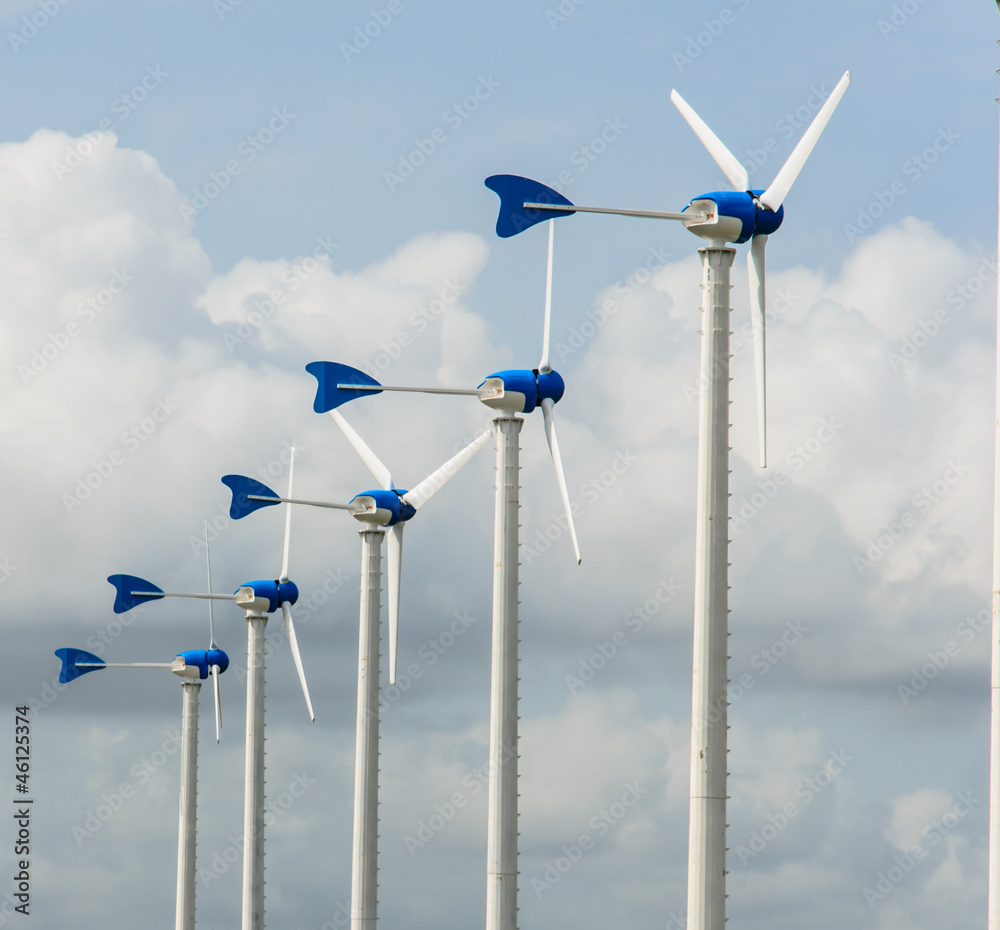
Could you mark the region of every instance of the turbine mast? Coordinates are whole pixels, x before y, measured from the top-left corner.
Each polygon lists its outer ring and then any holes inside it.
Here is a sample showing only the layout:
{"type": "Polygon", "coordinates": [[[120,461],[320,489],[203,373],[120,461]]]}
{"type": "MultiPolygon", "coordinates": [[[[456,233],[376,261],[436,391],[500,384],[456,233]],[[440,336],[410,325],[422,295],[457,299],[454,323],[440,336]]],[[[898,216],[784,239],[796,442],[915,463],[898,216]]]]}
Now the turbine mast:
{"type": "Polygon", "coordinates": [[[245,792],[242,930],[264,930],[264,761],[264,665],[265,629],[268,618],[267,614],[247,611],[246,616],[248,628],[245,792]]]}
{"type": "Polygon", "coordinates": [[[512,414],[494,418],[497,445],[491,692],[490,747],[488,795],[487,894],[486,930],[517,930],[518,831],[518,642],[519,496],[519,435],[524,421],[512,414]]]}
{"type": "Polygon", "coordinates": [[[366,527],[359,531],[362,547],[356,748],[354,817],[352,861],[351,930],[374,930],[377,924],[379,727],[380,634],[381,551],[384,529],[366,527]]]}
{"type": "Polygon", "coordinates": [[[688,897],[687,902],[688,930],[726,930],[726,854],[728,630],[728,521],[730,274],[736,251],[719,242],[698,250],[703,263],[703,290],[694,613],[694,641],[692,691],[692,726],[689,827],[688,897]]]}
{"type": "Polygon", "coordinates": [[[198,732],[198,704],[201,681],[182,681],[181,759],[180,802],[176,912],[176,930],[195,930],[195,892],[198,732]]]}

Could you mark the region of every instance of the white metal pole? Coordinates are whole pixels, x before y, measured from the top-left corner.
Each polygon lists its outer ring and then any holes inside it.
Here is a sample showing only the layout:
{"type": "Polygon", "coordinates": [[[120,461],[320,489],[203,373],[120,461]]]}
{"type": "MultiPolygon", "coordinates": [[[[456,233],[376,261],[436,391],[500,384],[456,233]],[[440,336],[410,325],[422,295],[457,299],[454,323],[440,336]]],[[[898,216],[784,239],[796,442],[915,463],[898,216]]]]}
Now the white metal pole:
{"type": "MultiPolygon", "coordinates": [[[[990,791],[988,874],[988,930],[1000,930],[1000,285],[998,285],[997,304],[997,341],[995,442],[994,523],[992,589],[991,700],[990,791]]],[[[1000,190],[998,190],[998,260],[1000,260],[1000,190]]]]}
{"type": "Polygon", "coordinates": [[[379,716],[381,549],[385,530],[366,527],[359,531],[362,544],[358,681],[354,818],[352,863],[351,930],[374,930],[377,923],[378,886],[378,794],[379,770],[379,716]]]}
{"type": "Polygon", "coordinates": [[[514,416],[498,416],[494,421],[497,439],[492,652],[489,780],[488,789],[487,887],[486,930],[517,930],[518,833],[518,644],[519,490],[519,434],[524,421],[514,416]]]}
{"type": "Polygon", "coordinates": [[[703,265],[703,289],[694,616],[694,639],[692,689],[692,750],[690,784],[687,930],[726,930],[726,868],[728,593],[728,526],[730,273],[736,250],[715,243],[699,250],[703,265]]]}
{"type": "Polygon", "coordinates": [[[195,892],[197,784],[198,726],[198,703],[201,681],[182,681],[181,760],[176,912],[175,930],[195,930],[195,892]]]}
{"type": "Polygon", "coordinates": [[[264,768],[264,658],[266,615],[247,611],[246,617],[248,627],[246,741],[242,930],[264,930],[264,801],[265,797],[264,768]]]}

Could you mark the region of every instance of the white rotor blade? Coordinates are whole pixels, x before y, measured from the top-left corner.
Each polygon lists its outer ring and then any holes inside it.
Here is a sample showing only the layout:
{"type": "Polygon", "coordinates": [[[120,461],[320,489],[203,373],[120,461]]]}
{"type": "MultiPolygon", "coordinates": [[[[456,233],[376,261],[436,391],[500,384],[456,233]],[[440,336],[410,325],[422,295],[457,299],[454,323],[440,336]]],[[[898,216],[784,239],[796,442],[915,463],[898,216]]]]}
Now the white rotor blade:
{"type": "Polygon", "coordinates": [[[404,523],[397,523],[391,527],[387,537],[388,586],[388,641],[389,663],[389,684],[395,684],[398,640],[398,621],[400,597],[402,549],[404,523]]]}
{"type": "Polygon", "coordinates": [[[285,622],[285,629],[291,650],[293,659],[303,692],[311,721],[316,721],[308,689],[290,610],[289,602],[282,602],[281,607],[285,622]]]}
{"type": "Polygon", "coordinates": [[[735,190],[744,191],[749,188],[749,178],[745,168],[690,106],[676,91],[671,90],[671,100],[733,186],[735,190]]]}
{"type": "Polygon", "coordinates": [[[541,403],[544,420],[546,436],[555,468],[557,481],[565,510],[572,543],[578,564],[582,563],[565,476],[558,444],[553,412],[554,402],[549,398],[544,398],[541,403]]]}
{"type": "Polygon", "coordinates": [[[797,177],[841,99],[851,79],[850,72],[846,71],[787,160],[765,192],[759,198],[760,202],[772,210],[777,211],[797,177]]]}
{"type": "Polygon", "coordinates": [[[470,460],[475,453],[485,445],[492,435],[492,429],[486,431],[443,465],[413,488],[401,496],[403,500],[418,510],[452,477],[470,460]]]}
{"type": "Polygon", "coordinates": [[[549,230],[548,243],[547,269],[544,311],[542,356],[539,365],[539,372],[546,374],[552,371],[549,361],[552,279],[553,263],[554,219],[548,221],[549,230]]]}
{"type": "MultiPolygon", "coordinates": [[[[212,588],[210,556],[207,521],[204,521],[204,536],[206,555],[207,583],[208,583],[207,592],[212,594],[212,588]]],[[[209,610],[210,632],[210,649],[215,649],[217,646],[214,635],[214,619],[212,599],[208,599],[209,610]]]]}
{"type": "Polygon", "coordinates": [[[387,468],[350,425],[338,409],[328,411],[357,453],[384,490],[392,490],[393,486],[391,474],[387,468]]]}
{"type": "Polygon", "coordinates": [[[750,291],[750,303],[758,416],[758,427],[760,462],[762,468],[766,467],[766,384],[765,361],[765,248],[768,235],[754,235],[751,240],[751,247],[748,253],[748,272],[750,291]]]}
{"type": "MultiPolygon", "coordinates": [[[[288,570],[289,566],[290,534],[292,507],[291,503],[286,503],[286,515],[282,567],[280,577],[280,581],[285,582],[289,581],[288,570]]],[[[290,500],[292,496],[295,449],[293,445],[290,454],[288,488],[287,496],[290,500]]]]}
{"type": "Polygon", "coordinates": [[[219,666],[213,665],[211,669],[214,687],[215,703],[215,723],[216,727],[217,745],[220,741],[220,732],[222,723],[221,718],[221,701],[219,675],[219,666]]]}

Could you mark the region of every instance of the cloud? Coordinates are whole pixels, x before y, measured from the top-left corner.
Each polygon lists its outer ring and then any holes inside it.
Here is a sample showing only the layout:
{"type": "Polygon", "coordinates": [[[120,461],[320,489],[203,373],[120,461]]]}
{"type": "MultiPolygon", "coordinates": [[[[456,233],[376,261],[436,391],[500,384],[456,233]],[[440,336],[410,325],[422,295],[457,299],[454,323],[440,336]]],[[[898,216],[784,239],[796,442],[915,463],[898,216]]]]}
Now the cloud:
{"type": "MultiPolygon", "coordinates": [[[[517,358],[502,327],[478,313],[477,283],[490,255],[486,242],[468,231],[428,232],[387,246],[384,258],[358,270],[342,268],[335,243],[321,236],[303,256],[244,258],[220,272],[179,215],[180,192],[154,159],[105,135],[68,175],[53,171],[82,140],[41,129],[24,142],[0,145],[0,343],[5,415],[0,421],[5,512],[4,628],[22,661],[11,670],[10,695],[39,696],[58,671],[52,649],[96,640],[121,661],[161,661],[206,639],[203,604],[154,604],[124,625],[111,614],[110,572],[135,572],[181,592],[203,585],[202,520],[212,520],[214,579],[219,591],[274,572],[280,558],[281,514],[265,512],[233,525],[220,475],[243,471],[282,489],[289,443],[300,447],[295,486],[303,495],[345,499],[373,482],[328,418],[315,416],[305,363],[321,357],[365,366],[387,383],[475,386],[489,371],[536,362],[517,358]]],[[[988,586],[993,360],[982,250],[949,240],[927,223],[908,219],[862,240],[837,271],[775,267],[768,281],[775,316],[768,333],[771,467],[758,470],[742,256],[734,270],[733,471],[732,671],[754,681],[732,710],[732,821],[751,831],[822,767],[849,725],[876,735],[844,781],[766,851],[768,899],[788,904],[775,927],[795,927],[804,896],[864,880],[850,850],[882,829],[859,823],[851,805],[873,812],[893,849],[911,839],[926,808],[952,794],[918,772],[908,795],[877,781],[861,773],[880,766],[879,716],[829,696],[842,693],[898,715],[899,732],[918,733],[920,706],[934,707],[956,668],[946,668],[914,705],[901,705],[895,689],[901,670],[943,641],[988,586]],[[806,630],[774,663],[752,664],[797,619],[806,630]],[[926,340],[912,337],[942,307],[949,315],[926,340]],[[907,337],[918,350],[895,366],[907,337]]],[[[638,779],[650,794],[552,889],[537,897],[523,884],[525,913],[603,926],[624,906],[636,920],[682,905],[684,891],[700,313],[699,260],[693,256],[661,265],[626,296],[613,282],[594,295],[590,316],[555,323],[553,359],[571,373],[557,417],[585,563],[574,565],[540,424],[529,416],[522,432],[522,860],[525,879],[538,876],[638,779]],[[618,631],[628,638],[578,692],[565,684],[618,631]],[[672,580],[678,591],[643,620],[636,612],[672,580]]],[[[448,873],[455,875],[455,915],[479,914],[486,792],[471,789],[487,758],[493,452],[484,450],[408,528],[399,665],[421,671],[383,717],[384,914],[418,913],[439,926],[448,873]],[[412,857],[403,842],[458,792],[469,802],[412,857]],[[420,650],[439,639],[460,609],[479,619],[433,663],[420,650]]],[[[324,781],[275,827],[269,861],[299,862],[311,842],[324,868],[276,865],[268,881],[275,922],[321,925],[349,895],[349,836],[354,728],[356,583],[324,580],[357,577],[356,527],[341,513],[295,513],[292,563],[302,594],[299,636],[319,721],[310,729],[277,622],[268,667],[269,760],[269,792],[306,765],[324,781]]],[[[106,673],[84,679],[38,714],[62,749],[38,766],[38,783],[53,800],[46,867],[74,874],[74,903],[122,866],[110,844],[127,844],[142,889],[170,870],[174,781],[165,766],[156,796],[144,795],[76,856],[66,832],[148,747],[141,740],[175,721],[174,681],[106,673]]],[[[405,397],[352,404],[346,414],[402,483],[421,479],[470,438],[488,414],[471,399],[405,397]]],[[[204,770],[201,865],[240,831],[242,619],[222,605],[215,625],[235,664],[226,681],[226,746],[204,770]]],[[[234,867],[204,892],[207,912],[224,915],[240,894],[234,867]]],[[[952,888],[975,857],[962,847],[932,874],[952,888]]],[[[988,662],[986,641],[963,652],[961,668],[980,675],[988,662]]]]}

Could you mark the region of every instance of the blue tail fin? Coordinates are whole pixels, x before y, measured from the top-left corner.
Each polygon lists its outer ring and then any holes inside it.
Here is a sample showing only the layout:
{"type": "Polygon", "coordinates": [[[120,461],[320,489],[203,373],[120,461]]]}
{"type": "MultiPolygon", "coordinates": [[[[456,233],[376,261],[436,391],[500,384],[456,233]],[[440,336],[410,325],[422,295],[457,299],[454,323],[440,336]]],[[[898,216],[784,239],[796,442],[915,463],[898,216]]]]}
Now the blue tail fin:
{"type": "Polygon", "coordinates": [[[124,613],[142,603],[157,599],[161,599],[164,595],[160,588],[148,581],[136,576],[121,574],[108,576],[107,580],[115,587],[117,592],[114,607],[114,613],[124,613]],[[133,592],[145,592],[142,594],[133,594],[133,592]]]}
{"type": "Polygon", "coordinates": [[[261,508],[278,505],[278,501],[270,501],[250,500],[249,495],[277,498],[281,496],[258,480],[239,475],[225,475],[221,480],[232,492],[232,501],[229,514],[232,519],[240,519],[252,513],[261,508]]]}
{"type": "Polygon", "coordinates": [[[316,361],[305,365],[306,370],[316,378],[318,383],[313,408],[316,413],[326,413],[353,399],[378,393],[381,386],[379,382],[362,371],[343,364],[326,361],[316,361]],[[360,390],[338,389],[338,384],[357,384],[360,390]]]}
{"type": "Polygon", "coordinates": [[[551,188],[536,181],[518,176],[510,175],[495,175],[486,179],[484,183],[499,196],[501,201],[496,227],[498,237],[509,238],[539,223],[555,218],[569,215],[574,211],[552,211],[523,208],[525,203],[540,203],[573,206],[572,202],[551,188]]]}
{"type": "Polygon", "coordinates": [[[54,654],[63,661],[59,677],[60,683],[68,683],[85,674],[105,668],[105,663],[100,657],[81,649],[68,647],[57,649],[54,654]],[[77,662],[93,667],[78,667],[77,662]]]}

